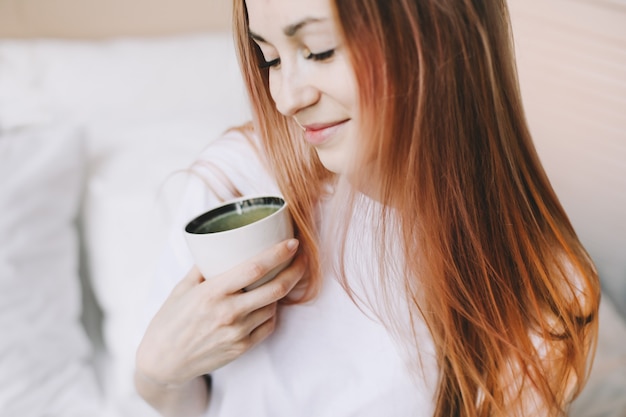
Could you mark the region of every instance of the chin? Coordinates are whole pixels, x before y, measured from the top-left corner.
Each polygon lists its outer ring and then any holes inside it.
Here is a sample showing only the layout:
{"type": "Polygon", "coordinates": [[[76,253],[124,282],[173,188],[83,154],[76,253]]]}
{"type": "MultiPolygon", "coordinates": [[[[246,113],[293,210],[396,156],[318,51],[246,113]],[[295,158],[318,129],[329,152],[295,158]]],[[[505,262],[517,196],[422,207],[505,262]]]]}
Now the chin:
{"type": "Polygon", "coordinates": [[[336,174],[344,174],[346,170],[347,164],[343,161],[338,158],[334,157],[334,158],[329,155],[324,155],[324,152],[318,152],[318,156],[323,166],[328,170],[336,174]]]}

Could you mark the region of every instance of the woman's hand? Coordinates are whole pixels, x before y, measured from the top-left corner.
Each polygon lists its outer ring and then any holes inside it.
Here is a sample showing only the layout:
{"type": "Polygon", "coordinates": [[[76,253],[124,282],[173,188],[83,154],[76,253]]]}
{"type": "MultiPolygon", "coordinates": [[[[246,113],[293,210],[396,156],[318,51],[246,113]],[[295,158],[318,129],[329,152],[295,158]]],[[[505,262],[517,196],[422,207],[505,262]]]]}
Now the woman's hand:
{"type": "Polygon", "coordinates": [[[275,246],[260,255],[221,275],[205,280],[195,268],[177,285],[151,322],[138,349],[136,358],[137,372],[155,383],[172,387],[181,386],[198,376],[210,373],[235,359],[271,334],[275,327],[277,301],[287,296],[304,274],[307,263],[303,256],[298,256],[271,281],[247,293],[240,290],[258,280],[270,270],[294,257],[298,246],[298,240],[290,239],[275,246]]]}

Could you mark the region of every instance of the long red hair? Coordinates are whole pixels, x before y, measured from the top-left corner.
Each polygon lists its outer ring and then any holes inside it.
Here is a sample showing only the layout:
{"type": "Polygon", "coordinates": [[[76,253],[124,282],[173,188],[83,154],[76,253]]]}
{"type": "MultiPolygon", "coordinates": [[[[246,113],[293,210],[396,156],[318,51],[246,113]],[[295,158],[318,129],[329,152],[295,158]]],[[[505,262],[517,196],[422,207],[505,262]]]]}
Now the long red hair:
{"type": "MultiPolygon", "coordinates": [[[[512,416],[517,402],[539,401],[549,416],[565,414],[568,402],[578,394],[586,381],[596,337],[600,289],[594,265],[578,239],[542,167],[526,123],[518,85],[507,6],[505,0],[335,0],[336,18],[357,79],[363,133],[367,132],[359,158],[369,161],[366,172],[385,211],[379,230],[398,233],[404,257],[404,284],[411,320],[425,320],[435,344],[440,375],[436,397],[436,417],[512,416]],[[385,219],[394,218],[398,228],[386,227],[385,219]]],[[[236,0],[234,10],[234,27],[242,70],[254,110],[254,126],[263,141],[271,167],[291,208],[303,249],[310,258],[311,271],[298,303],[314,297],[321,283],[315,211],[326,184],[334,179],[303,140],[295,123],[278,112],[269,93],[267,69],[259,69],[258,49],[249,36],[245,1],[236,0]]],[[[408,346],[419,348],[412,329],[398,329],[408,346]]],[[[384,264],[384,247],[379,254],[384,264]]]]}

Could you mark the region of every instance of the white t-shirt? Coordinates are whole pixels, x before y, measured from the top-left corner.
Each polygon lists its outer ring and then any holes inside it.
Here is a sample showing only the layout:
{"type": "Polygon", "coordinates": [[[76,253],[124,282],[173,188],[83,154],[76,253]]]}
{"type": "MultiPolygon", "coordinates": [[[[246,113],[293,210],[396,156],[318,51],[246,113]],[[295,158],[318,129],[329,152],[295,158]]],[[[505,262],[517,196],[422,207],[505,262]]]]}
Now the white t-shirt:
{"type": "MultiPolygon", "coordinates": [[[[206,417],[287,417],[310,416],[320,417],[369,416],[432,416],[434,407],[433,399],[437,378],[431,338],[425,328],[418,328],[423,345],[420,357],[424,366],[422,376],[410,373],[403,349],[370,310],[355,304],[339,283],[332,267],[325,268],[321,294],[307,304],[280,306],[275,333],[237,359],[212,373],[213,384],[210,404],[206,417]]],[[[250,141],[240,132],[230,132],[214,142],[202,153],[194,170],[198,175],[191,176],[174,225],[169,247],[159,269],[153,312],[160,306],[176,283],[187,273],[193,263],[184,241],[182,231],[187,221],[225,199],[231,198],[235,188],[243,195],[279,193],[278,187],[263,165],[250,141]]],[[[376,277],[367,276],[373,268],[367,268],[368,253],[348,258],[346,268],[350,275],[359,275],[359,282],[355,284],[356,292],[367,287],[376,289],[376,277]]],[[[359,245],[372,239],[367,229],[358,231],[358,237],[348,241],[357,254],[359,245]]],[[[332,247],[320,247],[322,258],[333,259],[332,247]]],[[[323,207],[320,221],[324,223],[323,207]]],[[[358,228],[358,218],[352,226],[358,228]]]]}

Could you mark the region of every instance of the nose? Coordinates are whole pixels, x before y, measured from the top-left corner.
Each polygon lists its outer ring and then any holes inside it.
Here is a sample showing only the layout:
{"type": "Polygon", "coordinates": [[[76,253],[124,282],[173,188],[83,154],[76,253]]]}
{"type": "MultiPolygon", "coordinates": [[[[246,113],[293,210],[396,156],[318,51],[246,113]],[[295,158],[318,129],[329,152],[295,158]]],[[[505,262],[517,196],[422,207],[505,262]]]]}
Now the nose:
{"type": "Polygon", "coordinates": [[[309,74],[295,66],[288,67],[284,64],[279,72],[270,74],[270,92],[275,103],[277,110],[285,116],[293,116],[301,110],[315,104],[319,99],[320,92],[311,81],[309,74]]]}

